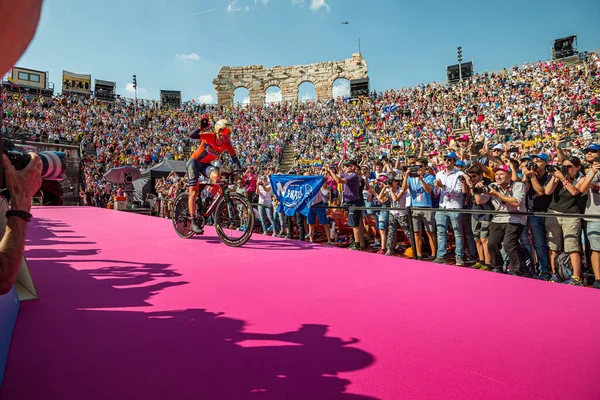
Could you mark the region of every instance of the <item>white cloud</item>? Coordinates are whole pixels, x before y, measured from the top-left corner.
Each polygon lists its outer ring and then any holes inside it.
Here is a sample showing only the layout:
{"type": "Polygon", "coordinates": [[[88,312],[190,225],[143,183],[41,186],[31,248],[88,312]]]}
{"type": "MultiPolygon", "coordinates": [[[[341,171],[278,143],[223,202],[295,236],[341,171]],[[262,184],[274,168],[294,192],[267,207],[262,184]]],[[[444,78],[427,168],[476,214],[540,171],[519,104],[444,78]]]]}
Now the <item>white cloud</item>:
{"type": "Polygon", "coordinates": [[[336,82],[334,82],[333,89],[333,96],[334,98],[351,95],[350,94],[350,85],[349,81],[344,79],[339,79],[341,80],[336,80],[336,82]]]}
{"type": "Polygon", "coordinates": [[[277,102],[281,102],[282,100],[282,94],[280,90],[279,91],[267,92],[266,95],[265,101],[266,103],[277,102]]]}
{"type": "Polygon", "coordinates": [[[198,61],[200,60],[200,56],[196,53],[180,53],[175,56],[177,60],[184,62],[198,61]]]}
{"type": "Polygon", "coordinates": [[[214,104],[215,102],[215,98],[210,94],[205,94],[207,95],[202,95],[198,97],[198,102],[201,104],[214,104]]]}
{"type": "Polygon", "coordinates": [[[312,11],[316,11],[315,12],[321,9],[321,8],[325,8],[328,12],[330,11],[330,7],[326,2],[326,0],[311,0],[309,9],[310,8],[312,11]]]}
{"type": "Polygon", "coordinates": [[[271,1],[269,0],[254,0],[254,4],[256,5],[260,2],[262,2],[262,4],[266,6],[271,1]]]}
{"type": "Polygon", "coordinates": [[[291,0],[292,5],[302,5],[304,4],[304,0],[291,0]]]}
{"type": "Polygon", "coordinates": [[[238,0],[232,0],[228,5],[226,10],[230,13],[235,12],[249,11],[249,6],[239,6],[238,4],[238,0]]]}
{"type": "Polygon", "coordinates": [[[242,100],[242,104],[249,104],[250,102],[250,101],[249,97],[245,97],[243,101],[242,100]]]}
{"type": "MultiPolygon", "coordinates": [[[[132,82],[129,83],[126,83],[124,87],[124,91],[128,94],[132,95],[133,97],[135,94],[135,89],[132,82]]],[[[148,96],[148,91],[144,88],[138,86],[137,91],[138,97],[141,98],[147,98],[148,96]]]]}
{"type": "Polygon", "coordinates": [[[307,101],[316,100],[316,97],[308,93],[305,93],[300,99],[300,101],[307,101]]]}

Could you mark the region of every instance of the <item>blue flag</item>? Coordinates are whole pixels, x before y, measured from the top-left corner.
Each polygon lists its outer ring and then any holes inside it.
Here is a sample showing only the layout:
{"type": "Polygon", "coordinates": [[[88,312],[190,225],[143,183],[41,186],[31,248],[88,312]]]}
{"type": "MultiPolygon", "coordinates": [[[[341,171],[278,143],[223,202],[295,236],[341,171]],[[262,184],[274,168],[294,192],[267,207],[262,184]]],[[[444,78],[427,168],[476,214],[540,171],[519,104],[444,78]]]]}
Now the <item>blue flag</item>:
{"type": "Polygon", "coordinates": [[[297,212],[307,216],[312,202],[325,181],[323,176],[307,176],[285,175],[271,175],[270,180],[272,189],[279,202],[277,211],[285,213],[285,215],[292,216],[297,212]]]}

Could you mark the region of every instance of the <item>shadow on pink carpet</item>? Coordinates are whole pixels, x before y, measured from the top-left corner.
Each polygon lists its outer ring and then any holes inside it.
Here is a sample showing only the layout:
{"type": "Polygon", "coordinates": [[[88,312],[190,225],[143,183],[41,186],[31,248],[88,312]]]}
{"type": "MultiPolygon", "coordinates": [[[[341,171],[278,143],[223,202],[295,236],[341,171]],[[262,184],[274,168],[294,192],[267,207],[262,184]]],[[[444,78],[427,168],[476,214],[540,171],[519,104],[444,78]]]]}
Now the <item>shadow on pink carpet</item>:
{"type": "Polygon", "coordinates": [[[589,311],[600,307],[600,292],[475,271],[330,248],[257,235],[244,248],[234,249],[221,245],[213,231],[187,241],[174,236],[170,221],[113,211],[82,208],[38,208],[29,233],[26,252],[41,300],[23,304],[15,331],[0,399],[349,399],[599,399],[600,383],[595,377],[599,348],[599,324],[589,311]]]}

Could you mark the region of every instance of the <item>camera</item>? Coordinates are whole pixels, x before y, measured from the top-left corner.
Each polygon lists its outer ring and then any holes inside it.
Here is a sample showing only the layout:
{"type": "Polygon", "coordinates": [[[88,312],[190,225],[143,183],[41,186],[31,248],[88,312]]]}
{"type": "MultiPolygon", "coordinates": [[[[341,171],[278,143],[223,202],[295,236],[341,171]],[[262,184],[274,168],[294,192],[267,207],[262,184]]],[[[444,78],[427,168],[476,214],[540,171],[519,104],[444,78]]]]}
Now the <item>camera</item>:
{"type": "Polygon", "coordinates": [[[534,161],[530,161],[526,163],[526,168],[531,171],[536,171],[537,169],[537,165],[534,161]]]}
{"type": "MultiPolygon", "coordinates": [[[[129,174],[125,174],[124,179],[125,184],[132,184],[133,180],[133,177],[129,174]]],[[[172,181],[170,180],[169,182],[171,183],[172,181]]]]}
{"type": "Polygon", "coordinates": [[[547,165],[546,168],[546,172],[551,173],[555,173],[553,172],[558,171],[562,173],[563,175],[566,174],[568,169],[562,165],[560,164],[556,165],[547,165]]]}
{"type": "Polygon", "coordinates": [[[477,187],[473,188],[473,193],[476,194],[484,194],[489,193],[490,189],[497,190],[497,186],[495,184],[491,184],[486,187],[477,187]]]}
{"type": "MultiPolygon", "coordinates": [[[[66,178],[66,169],[65,160],[66,154],[63,152],[45,151],[36,154],[40,157],[42,165],[41,175],[42,179],[49,180],[54,180],[58,181],[66,178]]],[[[31,151],[20,148],[8,139],[3,138],[0,142],[1,151],[6,155],[16,170],[22,170],[28,165],[31,159],[31,151]]],[[[4,177],[2,175],[2,184],[0,188],[4,189],[5,187],[4,177]]]]}
{"type": "Polygon", "coordinates": [[[418,177],[418,174],[420,170],[420,167],[418,166],[411,166],[407,168],[407,172],[409,173],[409,177],[415,178],[418,177]]]}

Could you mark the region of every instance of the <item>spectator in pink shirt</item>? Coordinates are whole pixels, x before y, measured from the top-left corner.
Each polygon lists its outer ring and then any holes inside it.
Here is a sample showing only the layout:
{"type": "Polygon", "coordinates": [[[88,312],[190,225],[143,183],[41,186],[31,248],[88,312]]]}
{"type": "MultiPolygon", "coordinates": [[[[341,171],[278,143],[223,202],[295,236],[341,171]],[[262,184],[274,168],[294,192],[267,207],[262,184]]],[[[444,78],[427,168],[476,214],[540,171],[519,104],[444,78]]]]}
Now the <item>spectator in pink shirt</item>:
{"type": "Polygon", "coordinates": [[[255,201],[257,186],[257,175],[254,170],[254,166],[249,166],[244,177],[247,194],[248,199],[252,202],[256,202],[255,201]]]}

